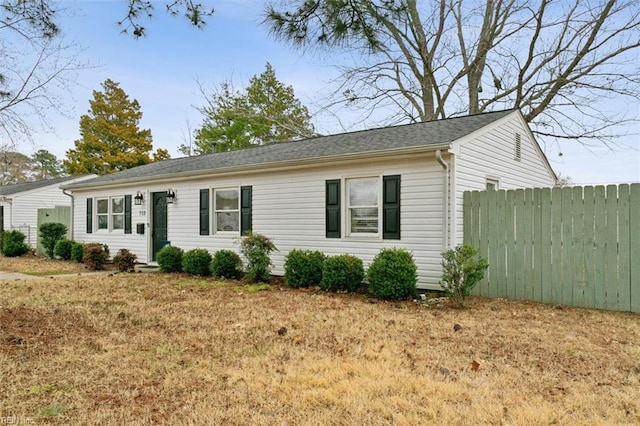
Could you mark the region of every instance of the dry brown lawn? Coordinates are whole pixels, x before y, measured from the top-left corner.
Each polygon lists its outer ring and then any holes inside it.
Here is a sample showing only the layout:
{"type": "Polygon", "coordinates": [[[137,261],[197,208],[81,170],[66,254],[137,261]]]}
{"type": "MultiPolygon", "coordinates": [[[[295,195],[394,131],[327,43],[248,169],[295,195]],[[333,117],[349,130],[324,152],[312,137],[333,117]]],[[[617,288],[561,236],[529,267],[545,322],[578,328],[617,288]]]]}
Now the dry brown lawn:
{"type": "Polygon", "coordinates": [[[0,256],[0,271],[9,272],[19,272],[30,275],[41,276],[79,273],[88,272],[83,264],[69,261],[47,259],[33,255],[27,255],[15,258],[0,256]]]}
{"type": "MultiPolygon", "coordinates": [[[[335,295],[312,290],[293,290],[274,284],[266,291],[238,284],[182,275],[137,273],[55,277],[0,283],[0,419],[36,424],[216,424],[334,425],[499,424],[640,424],[640,315],[541,305],[530,303],[472,298],[466,311],[453,309],[442,301],[429,304],[410,301],[395,303],[375,302],[362,295],[335,295]]],[[[59,265],[50,266],[40,259],[39,269],[60,269],[59,265]]]]}

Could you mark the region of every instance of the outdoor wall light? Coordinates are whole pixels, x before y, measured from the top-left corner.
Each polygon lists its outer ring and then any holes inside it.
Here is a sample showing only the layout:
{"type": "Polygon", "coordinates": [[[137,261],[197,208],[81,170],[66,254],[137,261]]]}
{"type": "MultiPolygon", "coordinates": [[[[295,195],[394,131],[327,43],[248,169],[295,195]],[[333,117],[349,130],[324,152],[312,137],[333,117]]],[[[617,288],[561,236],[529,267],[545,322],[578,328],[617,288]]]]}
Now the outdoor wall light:
{"type": "Polygon", "coordinates": [[[134,198],[134,204],[136,205],[140,205],[143,203],[144,197],[142,192],[138,191],[134,198]]]}
{"type": "Polygon", "coordinates": [[[167,190],[166,197],[166,204],[172,204],[175,202],[176,196],[175,191],[170,188],[167,190]]]}

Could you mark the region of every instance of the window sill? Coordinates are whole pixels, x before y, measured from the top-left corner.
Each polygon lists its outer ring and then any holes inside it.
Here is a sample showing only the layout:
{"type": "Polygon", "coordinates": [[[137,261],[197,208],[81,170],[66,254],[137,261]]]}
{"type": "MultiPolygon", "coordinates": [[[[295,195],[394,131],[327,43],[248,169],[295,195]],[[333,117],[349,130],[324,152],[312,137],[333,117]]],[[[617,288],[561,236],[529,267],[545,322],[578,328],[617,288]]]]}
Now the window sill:
{"type": "Polygon", "coordinates": [[[370,242],[373,241],[381,241],[383,237],[379,234],[372,235],[374,234],[371,235],[349,235],[343,238],[343,240],[356,241],[370,242]]]}

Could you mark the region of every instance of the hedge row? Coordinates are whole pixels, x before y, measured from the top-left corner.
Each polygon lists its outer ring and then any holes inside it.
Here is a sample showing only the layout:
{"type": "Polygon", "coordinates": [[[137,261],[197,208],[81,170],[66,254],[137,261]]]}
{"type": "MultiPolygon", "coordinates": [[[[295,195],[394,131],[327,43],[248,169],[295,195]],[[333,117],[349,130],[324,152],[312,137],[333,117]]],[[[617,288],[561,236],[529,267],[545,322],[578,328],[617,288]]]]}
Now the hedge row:
{"type": "MultiPolygon", "coordinates": [[[[378,253],[365,273],[362,260],[350,254],[343,254],[328,257],[318,251],[293,249],[286,255],[284,267],[286,284],[295,288],[317,286],[326,291],[354,291],[361,287],[366,278],[368,285],[367,290],[374,296],[387,300],[401,299],[416,295],[417,289],[417,268],[410,252],[397,248],[384,248],[378,253]]],[[[183,272],[199,276],[214,276],[228,278],[239,278],[243,271],[243,264],[239,255],[231,250],[220,250],[211,255],[206,249],[198,248],[186,251],[178,247],[166,246],[157,253],[157,261],[161,272],[183,272]]],[[[47,254],[52,257],[83,262],[90,270],[101,270],[109,257],[108,246],[97,243],[81,243],[62,238],[66,228],[41,229],[47,236],[47,254]]],[[[266,237],[259,234],[251,234],[243,238],[240,249],[247,261],[244,271],[252,281],[268,281],[271,263],[270,253],[278,248],[266,237]]],[[[18,231],[6,231],[3,235],[0,247],[4,256],[19,256],[30,250],[24,242],[25,235],[18,231]]],[[[119,271],[133,271],[137,256],[126,249],[120,249],[113,259],[119,271]]]]}
{"type": "Polygon", "coordinates": [[[239,255],[232,251],[224,249],[215,252],[213,256],[205,249],[199,248],[190,250],[186,252],[181,248],[173,246],[166,246],[159,251],[157,255],[157,260],[160,270],[167,273],[178,272],[183,272],[199,276],[207,276],[211,275],[223,278],[240,278],[242,271],[242,263],[239,255]]]}
{"type": "Polygon", "coordinates": [[[368,284],[368,291],[375,296],[385,300],[400,299],[416,295],[417,289],[417,268],[410,252],[403,249],[395,248],[391,249],[382,249],[375,258],[365,274],[362,260],[352,255],[346,254],[327,257],[319,251],[300,250],[296,249],[290,251],[285,260],[285,283],[294,288],[313,286],[317,285],[321,288],[328,291],[355,291],[361,286],[366,277],[368,284]]]}

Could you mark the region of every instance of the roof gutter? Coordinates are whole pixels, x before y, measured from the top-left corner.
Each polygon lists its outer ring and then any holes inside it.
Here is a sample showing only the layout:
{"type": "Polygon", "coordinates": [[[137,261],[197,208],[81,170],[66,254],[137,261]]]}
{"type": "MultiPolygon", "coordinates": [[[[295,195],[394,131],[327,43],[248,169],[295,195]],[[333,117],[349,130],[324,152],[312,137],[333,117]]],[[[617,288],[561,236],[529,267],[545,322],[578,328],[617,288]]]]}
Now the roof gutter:
{"type": "Polygon", "coordinates": [[[410,148],[400,148],[392,150],[371,151],[359,154],[347,154],[280,161],[258,164],[254,163],[240,166],[234,166],[168,174],[164,175],[137,177],[110,181],[106,181],[93,184],[83,182],[62,186],[63,189],[78,190],[108,188],[148,182],[172,182],[194,178],[214,175],[219,176],[251,172],[274,171],[284,169],[294,169],[306,167],[310,165],[320,165],[337,161],[343,161],[369,159],[394,155],[406,155],[411,156],[422,153],[428,153],[436,150],[449,148],[449,142],[437,145],[421,146],[410,148]]]}

